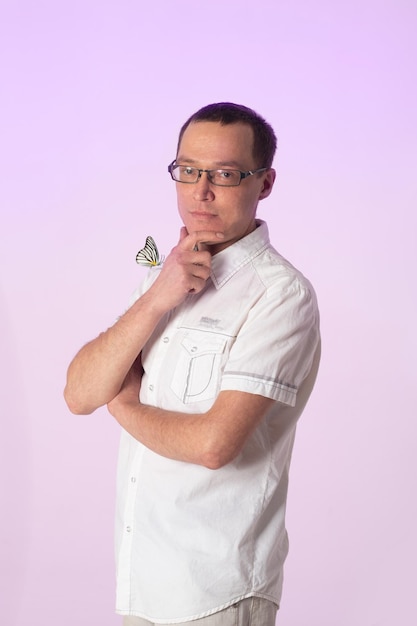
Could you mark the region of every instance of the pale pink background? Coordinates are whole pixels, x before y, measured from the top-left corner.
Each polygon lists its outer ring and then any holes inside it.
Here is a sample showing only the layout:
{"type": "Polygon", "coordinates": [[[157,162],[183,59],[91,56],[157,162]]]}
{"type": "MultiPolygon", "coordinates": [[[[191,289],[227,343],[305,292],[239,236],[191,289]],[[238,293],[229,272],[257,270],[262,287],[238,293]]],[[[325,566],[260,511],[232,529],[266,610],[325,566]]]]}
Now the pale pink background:
{"type": "Polygon", "coordinates": [[[210,101],[229,100],[245,103],[264,114],[279,134],[276,188],[272,197],[261,204],[259,215],[268,220],[274,245],[310,277],[317,289],[322,312],[323,360],[317,387],[301,421],[293,460],[288,516],[290,547],[282,606],[277,623],[281,626],[415,626],[416,622],[416,381],[417,39],[417,5],[415,0],[317,0],[199,2],[185,1],[0,0],[1,301],[0,576],[0,623],[6,626],[117,626],[121,619],[114,615],[113,528],[114,480],[119,430],[104,409],[89,417],[72,417],[61,398],[67,364],[79,346],[112,323],[145,271],[135,265],[135,255],[148,233],[155,237],[163,254],[175,243],[179,229],[173,185],[165,169],[174,156],[177,131],[188,114],[210,101]]]}

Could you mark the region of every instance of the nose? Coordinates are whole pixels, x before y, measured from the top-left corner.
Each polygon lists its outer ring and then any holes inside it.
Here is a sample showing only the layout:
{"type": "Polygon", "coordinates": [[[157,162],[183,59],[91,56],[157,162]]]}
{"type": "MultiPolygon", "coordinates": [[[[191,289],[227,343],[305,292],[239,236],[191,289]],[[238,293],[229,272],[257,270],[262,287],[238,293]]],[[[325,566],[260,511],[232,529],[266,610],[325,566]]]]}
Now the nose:
{"type": "Polygon", "coordinates": [[[212,201],[214,198],[214,194],[210,183],[208,177],[207,172],[202,172],[198,180],[194,185],[193,192],[193,196],[195,200],[202,201],[212,201]]]}

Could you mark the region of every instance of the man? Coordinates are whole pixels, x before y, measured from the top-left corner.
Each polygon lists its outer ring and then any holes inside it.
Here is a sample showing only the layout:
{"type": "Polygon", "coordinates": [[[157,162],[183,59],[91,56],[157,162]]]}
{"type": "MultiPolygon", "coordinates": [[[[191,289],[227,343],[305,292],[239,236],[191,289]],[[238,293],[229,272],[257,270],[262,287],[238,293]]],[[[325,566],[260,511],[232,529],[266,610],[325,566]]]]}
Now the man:
{"type": "Polygon", "coordinates": [[[168,169],[176,185],[178,208],[183,224],[178,242],[161,267],[152,268],[130,309],[110,328],[80,350],[69,367],[65,398],[73,413],[88,413],[105,404],[123,428],[120,447],[116,533],[117,579],[117,611],[124,616],[124,626],[193,622],[206,625],[273,626],[281,594],[283,564],[288,548],[284,520],[289,466],[296,424],[313,386],[319,362],[319,316],[314,292],[308,281],[270,246],[267,225],[256,217],[257,203],[271,193],[276,173],[271,167],[277,142],[272,128],[257,113],[241,105],[224,103],[208,105],[189,118],[181,129],[176,158],[168,169]]]}

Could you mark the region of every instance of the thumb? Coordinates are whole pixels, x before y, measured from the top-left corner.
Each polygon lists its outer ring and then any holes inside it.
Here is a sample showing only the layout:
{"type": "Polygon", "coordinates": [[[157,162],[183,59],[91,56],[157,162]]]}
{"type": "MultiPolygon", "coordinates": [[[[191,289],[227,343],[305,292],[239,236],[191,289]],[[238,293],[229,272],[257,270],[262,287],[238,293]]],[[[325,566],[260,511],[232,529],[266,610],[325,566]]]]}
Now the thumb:
{"type": "Polygon", "coordinates": [[[188,232],[185,226],[182,226],[180,230],[180,235],[179,242],[180,242],[185,239],[188,235],[188,232]]]}

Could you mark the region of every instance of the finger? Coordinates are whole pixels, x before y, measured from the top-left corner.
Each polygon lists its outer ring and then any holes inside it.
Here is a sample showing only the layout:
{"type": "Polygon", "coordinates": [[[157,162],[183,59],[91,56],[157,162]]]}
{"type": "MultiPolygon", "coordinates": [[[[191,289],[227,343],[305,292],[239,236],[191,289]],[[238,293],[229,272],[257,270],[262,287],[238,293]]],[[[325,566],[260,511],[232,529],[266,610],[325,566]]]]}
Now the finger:
{"type": "Polygon", "coordinates": [[[210,274],[210,268],[209,266],[205,266],[201,264],[193,264],[192,277],[205,282],[209,278],[210,274]]]}
{"type": "Polygon", "coordinates": [[[190,280],[189,284],[188,293],[199,293],[204,287],[206,283],[206,279],[195,276],[191,276],[192,280],[190,280]]]}
{"type": "Polygon", "coordinates": [[[220,232],[208,231],[199,231],[191,234],[191,236],[195,238],[195,242],[198,247],[200,243],[201,244],[216,244],[224,239],[224,233],[220,232]]]}
{"type": "Polygon", "coordinates": [[[195,266],[195,265],[200,266],[206,266],[210,269],[212,256],[206,244],[199,244],[197,249],[197,243],[195,249],[191,252],[187,252],[188,262],[195,266]]]}
{"type": "Polygon", "coordinates": [[[180,230],[180,235],[179,242],[180,242],[185,239],[188,235],[188,232],[185,226],[182,226],[180,230]]]}
{"type": "Polygon", "coordinates": [[[222,232],[206,231],[197,231],[190,234],[183,240],[186,245],[188,249],[195,250],[200,250],[200,244],[217,244],[224,239],[224,235],[222,232]]]}

